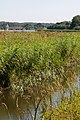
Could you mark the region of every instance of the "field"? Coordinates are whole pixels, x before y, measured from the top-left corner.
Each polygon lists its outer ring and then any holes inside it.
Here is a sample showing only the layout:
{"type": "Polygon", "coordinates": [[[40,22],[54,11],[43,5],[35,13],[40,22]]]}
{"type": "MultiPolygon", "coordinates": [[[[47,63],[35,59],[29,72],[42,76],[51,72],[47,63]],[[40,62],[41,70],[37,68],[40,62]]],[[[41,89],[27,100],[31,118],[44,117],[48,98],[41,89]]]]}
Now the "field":
{"type": "MultiPolygon", "coordinates": [[[[77,78],[80,74],[80,32],[37,32],[33,33],[19,32],[8,32],[4,31],[6,32],[0,32],[0,84],[1,94],[3,89],[9,88],[13,93],[20,95],[22,97],[25,95],[24,99],[26,99],[26,101],[30,101],[30,99],[33,99],[34,108],[35,108],[34,120],[36,120],[37,111],[39,107],[40,103],[43,107],[41,117],[42,120],[50,120],[50,115],[52,118],[51,120],[70,120],[70,118],[70,117],[64,119],[64,115],[62,119],[61,117],[58,119],[56,116],[54,119],[52,113],[54,108],[53,105],[53,101],[52,97],[55,92],[59,90],[61,94],[61,98],[62,102],[64,100],[65,104],[69,104],[63,99],[65,99],[65,92],[68,88],[70,94],[70,98],[72,98],[74,92],[75,95],[75,90],[74,85],[77,78]],[[47,98],[50,102],[50,106],[46,105],[45,104],[47,100],[47,98]],[[48,115],[48,118],[44,117],[48,115]]],[[[62,106],[61,110],[65,111],[62,106]]],[[[80,119],[80,115],[79,113],[79,117],[80,119]]],[[[62,105],[64,104],[63,102],[62,105]]]]}

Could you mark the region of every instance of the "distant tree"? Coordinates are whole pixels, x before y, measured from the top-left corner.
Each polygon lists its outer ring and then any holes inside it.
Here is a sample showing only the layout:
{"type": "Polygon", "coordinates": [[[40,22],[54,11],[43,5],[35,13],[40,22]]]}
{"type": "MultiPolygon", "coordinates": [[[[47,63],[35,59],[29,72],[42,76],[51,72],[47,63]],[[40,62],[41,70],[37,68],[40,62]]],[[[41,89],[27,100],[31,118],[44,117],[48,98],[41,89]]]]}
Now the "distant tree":
{"type": "Polygon", "coordinates": [[[75,26],[74,29],[76,30],[80,30],[80,26],[75,26]]]}
{"type": "Polygon", "coordinates": [[[49,29],[69,29],[70,27],[71,22],[67,21],[62,21],[64,22],[57,22],[57,23],[52,25],[46,28],[49,29]]]}
{"type": "Polygon", "coordinates": [[[41,30],[45,27],[40,23],[38,23],[33,27],[37,30],[41,30]]]}
{"type": "Polygon", "coordinates": [[[33,29],[32,25],[27,23],[24,28],[27,30],[29,30],[33,29]]]}
{"type": "Polygon", "coordinates": [[[76,15],[78,16],[74,16],[72,20],[71,27],[72,28],[77,27],[75,26],[80,26],[80,15],[76,15]]]}

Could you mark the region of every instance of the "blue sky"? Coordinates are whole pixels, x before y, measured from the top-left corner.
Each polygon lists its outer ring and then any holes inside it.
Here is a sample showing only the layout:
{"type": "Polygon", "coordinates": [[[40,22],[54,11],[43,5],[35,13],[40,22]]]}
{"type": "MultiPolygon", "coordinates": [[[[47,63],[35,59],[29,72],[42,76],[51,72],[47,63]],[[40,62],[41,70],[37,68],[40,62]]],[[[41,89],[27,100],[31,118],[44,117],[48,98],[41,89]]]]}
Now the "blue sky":
{"type": "Polygon", "coordinates": [[[52,23],[68,20],[66,21],[71,21],[72,17],[76,15],[80,15],[80,0],[0,0],[0,21],[12,21],[17,22],[15,21],[20,22],[49,22],[47,23],[54,22],[52,23]]]}

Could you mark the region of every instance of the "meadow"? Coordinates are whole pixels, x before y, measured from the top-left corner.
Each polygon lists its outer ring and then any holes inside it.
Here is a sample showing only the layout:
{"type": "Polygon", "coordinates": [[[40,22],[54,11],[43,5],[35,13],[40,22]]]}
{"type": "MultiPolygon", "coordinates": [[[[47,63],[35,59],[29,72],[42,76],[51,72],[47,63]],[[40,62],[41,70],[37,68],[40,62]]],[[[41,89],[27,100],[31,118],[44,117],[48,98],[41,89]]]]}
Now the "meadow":
{"type": "Polygon", "coordinates": [[[22,32],[13,32],[3,31],[5,32],[0,32],[0,89],[1,93],[2,93],[4,89],[9,88],[15,95],[19,95],[24,98],[27,102],[29,102],[31,98],[35,111],[34,116],[34,120],[36,120],[37,113],[40,105],[42,106],[41,110],[40,119],[43,120],[76,120],[80,119],[80,112],[78,112],[80,109],[79,105],[80,101],[80,94],[77,92],[76,94],[76,90],[74,87],[75,82],[77,78],[80,74],[80,32],[36,32],[32,33],[22,32]],[[53,103],[53,97],[54,93],[59,90],[60,91],[61,97],[61,102],[60,107],[56,108],[54,104],[53,103]],[[73,110],[72,105],[73,105],[75,104],[73,103],[78,104],[76,110],[77,111],[70,112],[70,110],[73,110]],[[69,94],[70,96],[69,98],[65,97],[65,90],[69,90],[69,94]],[[47,99],[49,102],[49,104],[47,104],[47,99]],[[76,118],[73,116],[77,116],[76,118]],[[67,109],[70,108],[72,109],[67,109]]]}

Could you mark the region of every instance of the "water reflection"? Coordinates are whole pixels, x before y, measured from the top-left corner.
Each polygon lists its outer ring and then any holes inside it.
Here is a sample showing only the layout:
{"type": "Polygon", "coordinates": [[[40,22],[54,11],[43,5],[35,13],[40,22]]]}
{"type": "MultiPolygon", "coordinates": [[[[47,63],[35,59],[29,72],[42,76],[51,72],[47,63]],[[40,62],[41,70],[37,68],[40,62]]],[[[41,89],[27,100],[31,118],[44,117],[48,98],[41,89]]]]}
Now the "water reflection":
{"type": "Polygon", "coordinates": [[[2,95],[0,97],[0,120],[32,120],[31,115],[33,114],[29,113],[33,111],[29,111],[33,109],[31,105],[27,104],[26,100],[21,97],[22,96],[17,96],[13,94],[12,94],[10,90],[5,90],[7,91],[4,91],[2,95]]]}
{"type": "Polygon", "coordinates": [[[3,120],[9,120],[14,119],[12,120],[17,120],[16,115],[17,109],[16,108],[14,96],[11,95],[9,90],[5,90],[7,91],[4,91],[2,97],[1,95],[0,104],[0,119],[3,120]]]}
{"type": "MultiPolygon", "coordinates": [[[[38,97],[39,90],[38,92],[36,91],[32,93],[31,94],[31,90],[30,92],[31,96],[30,97],[28,93],[27,93],[22,97],[18,95],[13,94],[11,91],[12,90],[7,89],[9,90],[4,90],[2,95],[0,95],[0,120],[33,120],[33,117],[35,113],[35,106],[38,101],[39,101],[39,96],[38,97]]],[[[60,91],[58,91],[54,93],[53,98],[53,102],[55,106],[55,107],[59,107],[58,106],[61,100],[61,96],[60,91]]],[[[80,89],[80,76],[79,76],[75,83],[75,89],[76,87],[79,91],[80,89]]],[[[70,93],[68,89],[66,89],[65,96],[70,97],[70,93]]],[[[40,115],[38,110],[37,117],[39,120],[40,115]]],[[[48,103],[44,102],[49,106],[49,100],[48,103]]],[[[42,98],[42,96],[40,96],[41,100],[42,98]]],[[[48,98],[47,99],[48,101],[48,98]]],[[[41,109],[41,106],[40,107],[41,109]]]]}

